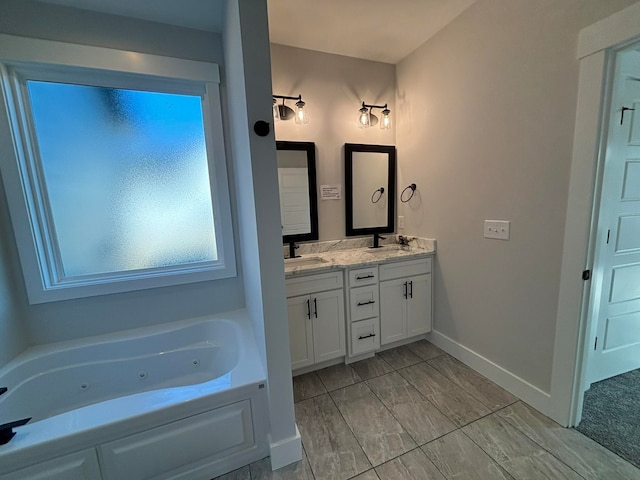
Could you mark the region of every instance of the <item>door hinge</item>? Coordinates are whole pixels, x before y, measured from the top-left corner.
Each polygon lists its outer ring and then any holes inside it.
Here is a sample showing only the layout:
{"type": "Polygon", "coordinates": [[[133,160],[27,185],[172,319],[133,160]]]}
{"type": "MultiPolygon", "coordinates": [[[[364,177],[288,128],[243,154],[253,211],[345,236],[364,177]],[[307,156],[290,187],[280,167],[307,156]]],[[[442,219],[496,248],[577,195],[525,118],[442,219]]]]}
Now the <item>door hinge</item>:
{"type": "Polygon", "coordinates": [[[624,106],[623,106],[621,110],[621,114],[620,125],[623,125],[625,111],[635,111],[635,108],[631,108],[624,106]]]}
{"type": "Polygon", "coordinates": [[[595,337],[594,350],[597,350],[597,347],[598,337],[595,337]]]}
{"type": "Polygon", "coordinates": [[[590,274],[591,274],[590,270],[584,270],[582,273],[582,279],[585,280],[585,281],[590,279],[590,274]]]}
{"type": "Polygon", "coordinates": [[[607,238],[606,243],[609,244],[610,236],[610,228],[607,233],[607,238]]]}

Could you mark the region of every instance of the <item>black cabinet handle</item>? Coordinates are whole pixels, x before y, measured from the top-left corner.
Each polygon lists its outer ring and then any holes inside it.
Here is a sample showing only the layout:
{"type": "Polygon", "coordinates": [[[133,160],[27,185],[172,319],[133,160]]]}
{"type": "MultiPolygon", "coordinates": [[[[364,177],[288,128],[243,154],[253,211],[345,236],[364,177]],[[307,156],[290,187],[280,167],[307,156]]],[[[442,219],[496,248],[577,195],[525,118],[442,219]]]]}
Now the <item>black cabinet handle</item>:
{"type": "Polygon", "coordinates": [[[365,276],[356,276],[356,280],[368,279],[369,278],[374,278],[374,275],[370,274],[369,274],[365,276]]]}
{"type": "Polygon", "coordinates": [[[407,283],[409,282],[404,282],[403,285],[403,296],[406,300],[408,298],[407,295],[408,288],[407,283]]]}
{"type": "Polygon", "coordinates": [[[372,337],[375,337],[376,335],[375,333],[371,333],[371,334],[364,336],[359,336],[358,339],[360,340],[372,337]]]}
{"type": "Polygon", "coordinates": [[[410,298],[413,298],[413,282],[411,281],[409,282],[410,288],[410,298]]]}
{"type": "Polygon", "coordinates": [[[314,305],[314,314],[316,319],[318,318],[317,305],[317,299],[315,298],[313,299],[314,305]]]}
{"type": "Polygon", "coordinates": [[[365,302],[361,302],[357,303],[357,306],[362,306],[366,305],[373,304],[376,302],[372,300],[369,301],[365,302]]]}
{"type": "Polygon", "coordinates": [[[308,319],[311,319],[311,312],[310,305],[310,301],[308,298],[306,302],[307,304],[307,315],[308,319]]]}

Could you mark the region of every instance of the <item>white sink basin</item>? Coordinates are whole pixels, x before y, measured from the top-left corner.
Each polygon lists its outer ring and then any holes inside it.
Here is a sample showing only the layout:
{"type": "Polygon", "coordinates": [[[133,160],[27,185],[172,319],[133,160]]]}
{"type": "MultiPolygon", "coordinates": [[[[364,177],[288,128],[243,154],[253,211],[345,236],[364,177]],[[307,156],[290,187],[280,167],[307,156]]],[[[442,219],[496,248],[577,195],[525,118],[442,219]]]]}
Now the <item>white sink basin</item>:
{"type": "Polygon", "coordinates": [[[295,266],[296,267],[303,266],[316,265],[320,265],[328,261],[320,257],[316,257],[310,256],[312,257],[308,257],[286,258],[284,259],[285,267],[291,267],[295,266]]]}

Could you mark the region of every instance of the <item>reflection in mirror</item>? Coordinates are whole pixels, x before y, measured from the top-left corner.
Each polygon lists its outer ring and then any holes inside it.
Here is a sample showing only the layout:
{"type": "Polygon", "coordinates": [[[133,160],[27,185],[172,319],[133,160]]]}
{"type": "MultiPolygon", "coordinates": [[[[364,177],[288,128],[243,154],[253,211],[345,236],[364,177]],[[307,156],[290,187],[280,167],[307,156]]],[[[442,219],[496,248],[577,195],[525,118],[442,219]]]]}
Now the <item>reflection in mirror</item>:
{"type": "Polygon", "coordinates": [[[298,142],[276,141],[279,190],[283,243],[302,241],[318,240],[317,198],[315,160],[315,144],[311,142],[298,142]]]}
{"type": "Polygon", "coordinates": [[[345,144],[345,168],[346,204],[346,236],[376,233],[389,233],[394,231],[395,191],[395,146],[387,146],[350,144],[345,144]]]}

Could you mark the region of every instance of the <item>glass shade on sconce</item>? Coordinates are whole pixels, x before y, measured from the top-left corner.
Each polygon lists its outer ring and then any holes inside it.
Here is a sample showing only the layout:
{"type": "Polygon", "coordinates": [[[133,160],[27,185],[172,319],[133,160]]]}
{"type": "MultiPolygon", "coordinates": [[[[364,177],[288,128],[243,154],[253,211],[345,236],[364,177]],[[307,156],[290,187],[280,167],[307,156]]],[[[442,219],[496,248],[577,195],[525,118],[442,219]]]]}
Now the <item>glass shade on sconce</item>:
{"type": "Polygon", "coordinates": [[[276,99],[273,99],[273,108],[272,106],[273,114],[273,118],[274,122],[278,122],[280,119],[280,111],[276,99]]]}
{"type": "Polygon", "coordinates": [[[387,129],[391,129],[390,110],[386,107],[381,113],[380,128],[384,130],[387,129]]]}
{"type": "Polygon", "coordinates": [[[363,106],[359,111],[360,112],[359,116],[358,125],[361,128],[366,128],[370,126],[370,122],[369,109],[363,106]]]}
{"type": "Polygon", "coordinates": [[[308,116],[304,109],[305,105],[305,101],[300,100],[296,102],[295,107],[296,105],[295,114],[295,123],[298,124],[304,124],[308,123],[308,116]]]}

